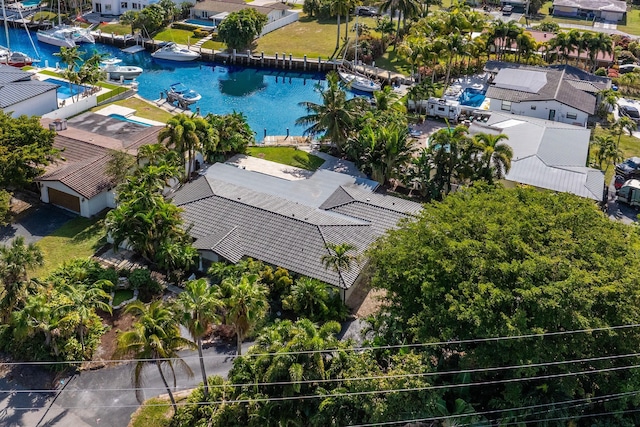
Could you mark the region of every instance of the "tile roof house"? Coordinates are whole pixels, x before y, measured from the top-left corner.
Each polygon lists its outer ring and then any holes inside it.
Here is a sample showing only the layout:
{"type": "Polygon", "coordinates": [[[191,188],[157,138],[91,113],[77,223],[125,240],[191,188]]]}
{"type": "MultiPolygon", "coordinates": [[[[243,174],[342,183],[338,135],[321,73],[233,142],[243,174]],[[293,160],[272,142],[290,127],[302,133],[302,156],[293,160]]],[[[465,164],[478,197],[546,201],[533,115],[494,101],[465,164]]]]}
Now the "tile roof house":
{"type": "Polygon", "coordinates": [[[509,138],[504,142],[512,148],[513,154],[510,170],[505,180],[560,192],[565,192],[602,202],[605,187],[604,174],[601,170],[586,167],[588,156],[590,136],[590,130],[586,128],[533,118],[512,115],[504,112],[493,112],[486,123],[473,123],[468,130],[472,133],[506,134],[509,138]]]}
{"type": "Polygon", "coordinates": [[[58,85],[36,80],[32,80],[32,74],[11,66],[5,65],[0,65],[0,109],[6,113],[10,114],[15,117],[22,115],[34,115],[41,116],[58,108],[57,91],[58,85]]]}
{"type": "Polygon", "coordinates": [[[190,10],[190,17],[211,22],[213,27],[217,27],[230,13],[237,12],[247,8],[251,8],[267,16],[268,20],[260,35],[261,36],[298,20],[299,16],[299,12],[289,8],[288,4],[278,1],[266,4],[256,5],[244,2],[244,0],[203,0],[197,2],[190,10]]]}
{"type": "Polygon", "coordinates": [[[572,66],[560,65],[545,67],[539,67],[495,61],[487,61],[484,70],[492,74],[486,96],[490,101],[490,110],[532,117],[582,126],[586,126],[588,117],[596,112],[598,92],[611,87],[611,80],[606,77],[595,76],[572,66]]]}
{"type": "Polygon", "coordinates": [[[553,15],[556,16],[582,17],[593,20],[598,19],[609,22],[617,22],[621,20],[625,17],[627,10],[627,2],[620,0],[553,0],[553,15]]]}
{"type": "Polygon", "coordinates": [[[329,253],[326,243],[349,243],[356,247],[359,254],[363,253],[374,240],[397,225],[400,220],[417,215],[421,209],[421,204],[374,192],[378,184],[370,180],[325,170],[318,170],[310,178],[291,181],[243,169],[227,164],[218,163],[209,167],[203,175],[179,189],[173,197],[173,202],[184,210],[183,218],[203,258],[212,261],[223,259],[233,262],[249,257],[311,277],[344,289],[344,298],[348,298],[349,290],[360,275],[362,265],[356,265],[341,274],[325,267],[320,259],[329,253]]]}
{"type": "Polygon", "coordinates": [[[42,201],[56,205],[89,218],[107,208],[115,208],[114,180],[105,173],[111,150],[124,150],[135,156],[140,146],[157,142],[157,136],[162,127],[147,127],[92,113],[85,113],[67,121],[54,121],[47,119],[42,119],[43,126],[59,127],[54,142],[54,147],[62,150],[61,159],[47,167],[45,173],[37,179],[40,188],[42,201]]]}

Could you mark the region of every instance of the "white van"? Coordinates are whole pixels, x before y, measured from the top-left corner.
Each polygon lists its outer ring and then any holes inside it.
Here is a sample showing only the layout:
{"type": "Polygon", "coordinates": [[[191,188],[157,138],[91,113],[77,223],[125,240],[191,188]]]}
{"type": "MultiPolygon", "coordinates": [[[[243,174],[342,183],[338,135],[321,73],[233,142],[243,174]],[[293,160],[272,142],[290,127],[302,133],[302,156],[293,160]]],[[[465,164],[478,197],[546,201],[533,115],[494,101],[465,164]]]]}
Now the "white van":
{"type": "Polygon", "coordinates": [[[640,180],[633,179],[626,181],[618,191],[617,196],[617,201],[625,203],[633,207],[640,207],[640,180]]]}

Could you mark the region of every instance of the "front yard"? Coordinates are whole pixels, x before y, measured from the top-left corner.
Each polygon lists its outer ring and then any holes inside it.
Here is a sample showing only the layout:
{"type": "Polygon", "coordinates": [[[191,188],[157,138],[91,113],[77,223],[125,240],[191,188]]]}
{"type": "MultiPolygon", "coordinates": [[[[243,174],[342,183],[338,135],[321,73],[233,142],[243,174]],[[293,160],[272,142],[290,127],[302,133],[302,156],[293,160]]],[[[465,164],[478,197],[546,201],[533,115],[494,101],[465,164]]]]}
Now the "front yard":
{"type": "Polygon", "coordinates": [[[247,153],[251,156],[260,158],[274,162],[312,171],[317,170],[324,162],[324,160],[314,155],[307,153],[306,151],[298,150],[292,147],[254,147],[248,147],[247,153]]]}

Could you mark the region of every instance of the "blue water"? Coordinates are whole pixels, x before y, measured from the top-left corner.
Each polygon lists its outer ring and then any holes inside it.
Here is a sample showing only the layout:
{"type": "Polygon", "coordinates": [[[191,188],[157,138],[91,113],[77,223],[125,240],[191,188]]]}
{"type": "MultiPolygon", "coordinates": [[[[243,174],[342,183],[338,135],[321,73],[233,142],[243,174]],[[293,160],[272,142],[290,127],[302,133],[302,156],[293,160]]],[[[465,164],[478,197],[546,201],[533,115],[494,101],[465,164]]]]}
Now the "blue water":
{"type": "MultiPolygon", "coordinates": [[[[95,52],[107,54],[123,60],[122,65],[132,65],[142,67],[144,71],[137,79],[139,83],[139,95],[149,100],[157,100],[162,92],[174,83],[180,82],[202,94],[202,99],[190,107],[194,111],[198,106],[201,113],[227,114],[236,111],[245,115],[258,140],[262,140],[265,128],[268,135],[286,135],[288,127],[291,135],[303,135],[304,127],[294,125],[297,119],[307,114],[305,109],[298,104],[305,101],[320,103],[321,97],[314,88],[319,83],[324,86],[324,73],[285,72],[280,70],[260,69],[226,66],[217,63],[196,61],[191,63],[179,63],[154,59],[145,51],[132,55],[123,53],[116,46],[95,44],[97,45],[82,45],[81,49],[89,55],[95,52]]],[[[33,48],[24,29],[10,28],[11,48],[41,59],[39,66],[44,66],[47,59],[50,67],[54,67],[61,60],[52,54],[59,51],[57,47],[40,43],[36,40],[35,31],[31,33],[37,52],[33,48]]],[[[6,45],[3,30],[0,34],[0,45],[6,45]]]]}
{"type": "Polygon", "coordinates": [[[213,22],[214,21],[209,21],[198,19],[188,19],[184,21],[184,22],[195,25],[197,25],[205,27],[209,27],[214,28],[215,26],[213,22]]]}
{"type": "Polygon", "coordinates": [[[485,91],[477,89],[469,88],[465,88],[458,100],[460,104],[466,106],[477,107],[481,106],[485,99],[485,91]]]}
{"type": "Polygon", "coordinates": [[[110,114],[109,117],[119,120],[131,123],[137,124],[142,126],[149,127],[153,125],[150,125],[150,124],[135,120],[119,114],[110,114]]]}
{"type": "Polygon", "coordinates": [[[40,0],[25,0],[21,2],[25,8],[36,6],[37,6],[40,4],[40,0]]]}
{"type": "Polygon", "coordinates": [[[84,92],[88,87],[80,85],[73,84],[69,85],[69,83],[63,80],[59,80],[54,78],[48,78],[42,81],[46,82],[56,84],[60,86],[57,90],[57,99],[67,99],[84,92]]]}

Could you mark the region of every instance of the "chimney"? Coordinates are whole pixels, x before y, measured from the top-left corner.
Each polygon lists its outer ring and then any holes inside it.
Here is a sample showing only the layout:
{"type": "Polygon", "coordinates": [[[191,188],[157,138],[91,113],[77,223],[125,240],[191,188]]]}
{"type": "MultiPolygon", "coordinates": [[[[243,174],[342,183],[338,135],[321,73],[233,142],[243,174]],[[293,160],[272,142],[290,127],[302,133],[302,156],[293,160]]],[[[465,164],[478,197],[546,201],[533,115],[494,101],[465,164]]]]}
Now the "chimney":
{"type": "Polygon", "coordinates": [[[67,120],[65,119],[56,119],[51,123],[49,125],[49,129],[55,131],[59,132],[67,129],[67,120]]]}

